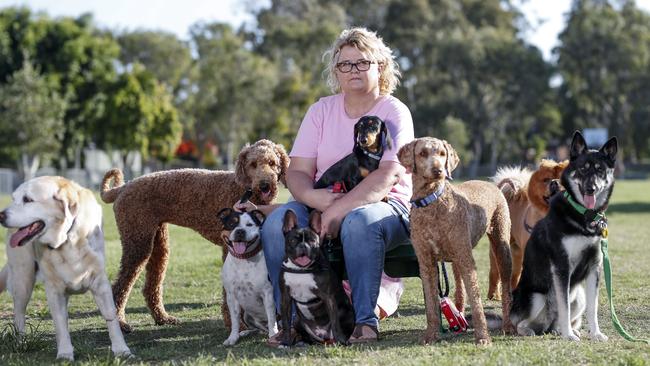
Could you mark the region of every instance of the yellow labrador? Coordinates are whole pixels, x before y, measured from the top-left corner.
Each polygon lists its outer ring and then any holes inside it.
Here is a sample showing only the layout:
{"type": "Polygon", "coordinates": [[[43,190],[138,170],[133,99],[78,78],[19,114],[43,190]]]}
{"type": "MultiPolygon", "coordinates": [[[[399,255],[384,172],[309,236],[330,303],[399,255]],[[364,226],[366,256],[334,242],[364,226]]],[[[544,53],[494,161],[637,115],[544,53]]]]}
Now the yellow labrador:
{"type": "Polygon", "coordinates": [[[91,290],[101,314],[107,322],[112,351],[117,356],[127,356],[131,354],[123,338],[116,315],[116,310],[109,281],[105,271],[104,242],[102,227],[102,210],[92,192],[67,179],[60,177],[37,177],[22,184],[13,192],[11,205],[0,213],[0,224],[9,228],[7,246],[8,265],[0,273],[0,290],[7,284],[14,300],[15,324],[19,332],[24,332],[25,322],[25,309],[31,295],[36,277],[44,281],[47,300],[55,327],[57,346],[57,358],[73,360],[74,352],[68,329],[68,296],[91,290]]]}

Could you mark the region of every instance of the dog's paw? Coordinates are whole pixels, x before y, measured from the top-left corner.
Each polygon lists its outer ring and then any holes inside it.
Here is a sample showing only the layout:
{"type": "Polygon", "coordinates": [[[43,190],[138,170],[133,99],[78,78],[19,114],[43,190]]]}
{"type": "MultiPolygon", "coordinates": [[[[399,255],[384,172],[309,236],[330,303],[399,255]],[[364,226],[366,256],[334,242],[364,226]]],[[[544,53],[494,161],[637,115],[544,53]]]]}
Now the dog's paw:
{"type": "Polygon", "coordinates": [[[131,333],[133,329],[126,321],[120,320],[119,322],[120,328],[123,333],[131,333]]]}
{"type": "Polygon", "coordinates": [[[155,321],[157,325],[176,325],[181,323],[179,319],[175,317],[171,316],[167,316],[159,318],[155,321]]]}
{"type": "Polygon", "coordinates": [[[576,328],[572,329],[573,334],[577,337],[579,338],[581,337],[581,333],[579,329],[574,329],[576,328]]]}
{"type": "Polygon", "coordinates": [[[421,342],[426,345],[435,343],[439,341],[440,339],[438,334],[434,331],[425,331],[425,332],[422,338],[421,342]]]}
{"type": "Polygon", "coordinates": [[[488,337],[480,337],[475,339],[475,344],[478,346],[490,346],[491,344],[492,343],[490,338],[488,337]]]}
{"type": "Polygon", "coordinates": [[[224,346],[234,346],[237,342],[239,338],[240,337],[228,337],[223,343],[224,346]]]}
{"type": "Polygon", "coordinates": [[[514,326],[511,322],[504,322],[504,323],[502,326],[502,332],[506,335],[512,335],[517,334],[516,328],[514,326]]]}
{"type": "Polygon", "coordinates": [[[600,332],[597,332],[593,334],[589,333],[589,335],[588,335],[590,339],[601,342],[605,342],[608,341],[608,336],[607,336],[600,332]]]}
{"type": "Polygon", "coordinates": [[[572,341],[578,342],[580,341],[580,337],[576,336],[572,331],[568,334],[564,334],[561,336],[565,339],[572,341]]]}
{"type": "Polygon", "coordinates": [[[114,357],[121,358],[129,358],[133,357],[133,355],[130,350],[131,349],[125,348],[127,349],[119,350],[113,350],[114,357]]]}
{"type": "Polygon", "coordinates": [[[74,354],[72,353],[59,353],[56,358],[57,360],[70,361],[70,362],[74,361],[74,354]]]}

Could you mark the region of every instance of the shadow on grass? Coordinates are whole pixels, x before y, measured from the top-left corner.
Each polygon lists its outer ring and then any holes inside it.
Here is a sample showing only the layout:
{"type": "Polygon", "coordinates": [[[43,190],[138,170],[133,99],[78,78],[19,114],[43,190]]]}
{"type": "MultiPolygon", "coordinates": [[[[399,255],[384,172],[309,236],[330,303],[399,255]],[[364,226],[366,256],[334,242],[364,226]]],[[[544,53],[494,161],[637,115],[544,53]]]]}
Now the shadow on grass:
{"type": "Polygon", "coordinates": [[[650,213],[650,203],[644,202],[629,202],[625,203],[610,204],[607,210],[607,214],[618,213],[650,213]]]}
{"type": "MultiPolygon", "coordinates": [[[[173,317],[175,312],[181,313],[182,311],[191,310],[202,309],[215,306],[220,306],[220,303],[210,302],[200,302],[195,303],[177,303],[165,305],[165,308],[173,317]]],[[[76,311],[69,314],[69,319],[79,319],[97,317],[101,316],[95,305],[95,309],[88,311],[76,311]]],[[[134,308],[126,307],[127,321],[129,314],[148,314],[150,310],[146,307],[136,307],[134,308]]],[[[51,319],[49,312],[40,318],[44,319],[51,319]]]]}

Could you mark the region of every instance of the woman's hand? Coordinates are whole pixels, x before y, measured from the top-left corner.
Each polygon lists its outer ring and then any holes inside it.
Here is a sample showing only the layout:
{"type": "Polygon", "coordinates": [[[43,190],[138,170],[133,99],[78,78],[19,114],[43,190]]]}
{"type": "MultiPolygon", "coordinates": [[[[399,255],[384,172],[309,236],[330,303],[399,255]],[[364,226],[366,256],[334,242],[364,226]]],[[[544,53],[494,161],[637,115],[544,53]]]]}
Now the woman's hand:
{"type": "Polygon", "coordinates": [[[240,212],[250,212],[259,208],[256,205],[249,201],[243,202],[245,203],[240,203],[240,201],[237,201],[233,206],[233,210],[240,212]]]}
{"type": "Polygon", "coordinates": [[[325,212],[328,208],[332,206],[336,200],[344,196],[344,193],[333,193],[329,190],[324,188],[322,189],[313,189],[309,194],[309,199],[308,205],[313,208],[317,209],[318,211],[325,212]]]}
{"type": "Polygon", "coordinates": [[[329,208],[322,212],[321,219],[321,230],[320,235],[321,239],[329,238],[332,239],[338,237],[339,229],[340,231],[341,224],[347,213],[341,210],[335,205],[329,207],[329,208]]]}

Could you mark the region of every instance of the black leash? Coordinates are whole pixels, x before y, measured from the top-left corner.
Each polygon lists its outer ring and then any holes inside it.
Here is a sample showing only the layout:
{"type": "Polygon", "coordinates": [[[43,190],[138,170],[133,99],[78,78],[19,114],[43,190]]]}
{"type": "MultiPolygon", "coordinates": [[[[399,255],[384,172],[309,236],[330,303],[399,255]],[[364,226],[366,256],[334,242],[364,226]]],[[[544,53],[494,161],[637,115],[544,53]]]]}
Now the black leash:
{"type": "Polygon", "coordinates": [[[439,281],[438,282],[438,287],[440,298],[448,297],[449,293],[449,284],[448,275],[446,270],[445,263],[444,261],[441,261],[441,264],[444,281],[445,290],[443,294],[442,287],[440,281],[440,270],[438,266],[437,267],[439,281]]]}

